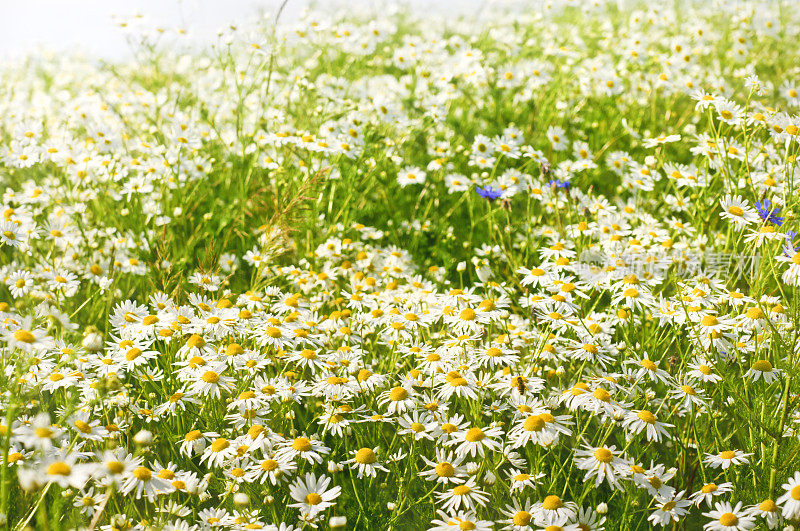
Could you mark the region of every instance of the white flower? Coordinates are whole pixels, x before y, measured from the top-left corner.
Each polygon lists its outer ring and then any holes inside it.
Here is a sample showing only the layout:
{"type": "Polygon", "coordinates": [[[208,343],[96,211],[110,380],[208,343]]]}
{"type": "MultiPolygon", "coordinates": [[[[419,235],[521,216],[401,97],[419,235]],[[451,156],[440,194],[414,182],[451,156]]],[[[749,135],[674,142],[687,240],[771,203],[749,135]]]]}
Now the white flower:
{"type": "Polygon", "coordinates": [[[746,510],[742,510],[742,503],[738,502],[734,508],[730,503],[725,502],[715,504],[715,509],[703,515],[712,519],[712,521],[705,524],[703,528],[708,531],[746,531],[755,528],[755,521],[750,512],[746,510]]]}
{"type": "Polygon", "coordinates": [[[312,472],[306,474],[305,479],[298,478],[294,484],[290,487],[290,495],[298,503],[289,504],[289,507],[295,507],[299,508],[302,514],[307,514],[313,516],[336,504],[334,500],[339,496],[342,487],[336,486],[328,489],[332,479],[322,475],[318,480],[312,472]]]}
{"type": "Polygon", "coordinates": [[[786,492],[776,500],[777,505],[782,506],[782,515],[789,520],[793,520],[800,517],[800,472],[795,472],[794,476],[788,480],[789,481],[781,486],[786,492]]]}
{"type": "Polygon", "coordinates": [[[405,187],[411,184],[423,184],[426,179],[426,173],[417,167],[407,166],[400,170],[397,177],[397,181],[401,187],[405,187]]]}

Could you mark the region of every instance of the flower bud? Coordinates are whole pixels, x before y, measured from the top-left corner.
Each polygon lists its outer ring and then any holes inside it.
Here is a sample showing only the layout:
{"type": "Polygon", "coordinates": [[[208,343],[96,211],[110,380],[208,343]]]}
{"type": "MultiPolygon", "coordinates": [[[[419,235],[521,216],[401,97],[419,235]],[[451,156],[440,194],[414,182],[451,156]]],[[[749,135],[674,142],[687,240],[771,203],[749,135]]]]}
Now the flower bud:
{"type": "Polygon", "coordinates": [[[140,430],[134,437],[134,442],[139,445],[144,446],[148,446],[152,443],[153,437],[152,431],[144,430],[140,430]]]}
{"type": "Polygon", "coordinates": [[[86,330],[81,344],[86,350],[92,352],[96,352],[100,351],[103,347],[103,338],[101,334],[96,329],[92,330],[91,327],[86,330]]]}
{"type": "Polygon", "coordinates": [[[596,506],[596,512],[599,514],[604,515],[608,513],[608,505],[604,502],[602,502],[596,506]]]}

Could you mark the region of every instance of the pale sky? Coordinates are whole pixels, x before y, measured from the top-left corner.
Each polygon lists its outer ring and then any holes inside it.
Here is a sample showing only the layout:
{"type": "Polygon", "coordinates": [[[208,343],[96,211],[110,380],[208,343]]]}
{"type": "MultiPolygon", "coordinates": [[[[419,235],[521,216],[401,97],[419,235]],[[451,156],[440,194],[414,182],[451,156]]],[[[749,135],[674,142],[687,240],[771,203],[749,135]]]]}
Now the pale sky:
{"type": "MultiPolygon", "coordinates": [[[[150,20],[168,27],[184,27],[190,29],[195,39],[203,42],[212,40],[216,35],[217,29],[230,22],[241,21],[262,9],[268,13],[275,13],[281,1],[273,0],[0,0],[0,57],[31,53],[42,47],[55,51],[78,50],[92,56],[107,58],[120,58],[128,54],[128,46],[123,33],[112,21],[112,15],[127,15],[143,14],[150,20]]],[[[296,18],[308,0],[289,0],[282,17],[296,18]]]]}
{"type": "MultiPolygon", "coordinates": [[[[42,48],[55,51],[79,51],[85,55],[110,59],[126,58],[130,49],[123,32],[113,22],[112,15],[127,16],[141,14],[154,23],[171,28],[181,27],[190,30],[193,40],[200,43],[213,42],[218,29],[231,22],[241,22],[260,11],[273,16],[283,0],[0,0],[0,58],[31,54],[42,48]]],[[[486,0],[401,0],[415,10],[430,11],[474,10],[486,0]]],[[[372,12],[384,11],[390,4],[397,4],[396,0],[322,0],[323,5],[330,6],[335,3],[341,9],[359,12],[366,7],[372,12]]],[[[280,21],[287,22],[296,19],[311,0],[288,0],[280,21]]]]}

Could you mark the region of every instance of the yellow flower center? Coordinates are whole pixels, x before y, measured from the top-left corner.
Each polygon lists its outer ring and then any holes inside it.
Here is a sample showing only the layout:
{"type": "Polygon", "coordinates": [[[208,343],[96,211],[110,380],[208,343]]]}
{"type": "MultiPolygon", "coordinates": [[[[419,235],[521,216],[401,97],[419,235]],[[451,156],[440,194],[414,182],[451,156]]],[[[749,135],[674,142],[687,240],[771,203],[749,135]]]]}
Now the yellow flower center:
{"type": "Polygon", "coordinates": [[[542,504],[542,508],[546,510],[556,510],[563,507],[563,502],[558,496],[554,495],[548,495],[544,500],[542,504]]]}
{"type": "Polygon", "coordinates": [[[604,389],[602,388],[598,388],[592,393],[595,398],[604,402],[609,402],[611,397],[609,393],[604,389]]]}
{"type": "Polygon", "coordinates": [[[640,361],[640,365],[644,368],[650,371],[655,371],[657,368],[656,364],[652,361],[648,359],[644,359],[640,361]]]}
{"type": "Polygon", "coordinates": [[[309,505],[314,506],[320,504],[323,500],[321,496],[317,493],[308,493],[305,498],[305,502],[309,505]]]}
{"type": "Polygon", "coordinates": [[[145,482],[150,481],[152,477],[152,471],[146,467],[140,466],[133,470],[133,475],[137,480],[145,482]]]}
{"type": "Polygon", "coordinates": [[[450,477],[454,476],[455,472],[454,466],[447,462],[443,462],[436,465],[435,470],[436,474],[440,477],[450,477]]]}
{"type": "Polygon", "coordinates": [[[276,470],[278,468],[279,464],[276,460],[271,459],[267,459],[262,462],[260,466],[263,471],[267,471],[267,472],[276,470]]]}
{"type": "Polygon", "coordinates": [[[202,434],[200,430],[193,430],[186,434],[185,439],[187,441],[193,441],[198,439],[202,437],[202,434]]]}
{"type": "Polygon", "coordinates": [[[29,331],[25,330],[18,330],[14,332],[13,336],[15,340],[21,342],[30,344],[35,342],[36,340],[35,336],[29,331]]]}
{"type": "Polygon", "coordinates": [[[394,387],[390,392],[390,399],[393,401],[400,401],[405,400],[408,396],[408,392],[402,387],[394,387]]]}
{"type": "Polygon", "coordinates": [[[712,315],[707,315],[702,318],[701,323],[702,326],[710,327],[719,324],[718,318],[712,315]]]}
{"type": "Polygon", "coordinates": [[[513,517],[513,524],[521,527],[528,526],[532,520],[532,516],[529,512],[525,511],[518,511],[513,517]]]}
{"type": "Polygon", "coordinates": [[[769,361],[765,360],[758,360],[752,364],[752,369],[757,371],[764,372],[771,372],[773,369],[773,365],[769,361]]]}
{"type": "Polygon", "coordinates": [[[206,345],[206,341],[200,336],[194,333],[187,341],[186,345],[191,348],[200,348],[206,345]]]}
{"type": "Polygon", "coordinates": [[[470,308],[466,308],[460,312],[460,319],[464,321],[471,321],[475,319],[476,315],[475,311],[470,308]]]}
{"type": "Polygon", "coordinates": [[[545,428],[546,423],[541,415],[532,415],[527,418],[523,425],[523,429],[530,432],[533,431],[540,431],[545,428]]]}
{"type": "Polygon", "coordinates": [[[312,449],[312,445],[309,439],[305,437],[299,437],[294,440],[292,444],[292,448],[299,452],[307,452],[312,449]]]}
{"type": "Polygon", "coordinates": [[[217,383],[220,379],[219,375],[216,372],[212,371],[205,371],[201,378],[204,382],[213,384],[217,383]]]}
{"type": "Polygon", "coordinates": [[[463,496],[468,494],[471,493],[471,489],[469,486],[465,485],[460,485],[456,487],[454,487],[452,492],[454,496],[463,496]]]}
{"type": "Polygon", "coordinates": [[[774,501],[770,499],[766,499],[759,504],[758,509],[765,512],[775,512],[778,508],[774,501]]]}
{"type": "Polygon", "coordinates": [[[47,475],[55,475],[66,476],[70,475],[71,471],[71,467],[67,463],[61,462],[54,462],[48,466],[47,471],[47,475]]]}
{"type": "Polygon", "coordinates": [[[653,424],[657,421],[656,420],[655,416],[650,412],[646,410],[643,410],[638,413],[637,414],[638,418],[644,422],[649,424],[653,424]]]}
{"type": "Polygon", "coordinates": [[[87,434],[92,432],[92,429],[90,425],[84,421],[80,420],[76,420],[73,425],[80,431],[87,434]]]}
{"type": "Polygon", "coordinates": [[[613,459],[613,453],[609,450],[605,448],[599,448],[594,451],[594,456],[599,462],[604,463],[610,463],[613,459]]]}
{"type": "Polygon", "coordinates": [[[212,443],[211,447],[212,451],[216,452],[220,452],[226,450],[230,445],[229,441],[224,438],[219,438],[212,443]]]}
{"type": "Polygon", "coordinates": [[[465,436],[465,439],[470,442],[476,442],[480,441],[485,438],[485,433],[479,428],[475,427],[468,430],[465,436]]]}
{"type": "Polygon", "coordinates": [[[369,448],[362,448],[357,452],[355,457],[355,461],[360,464],[372,464],[377,462],[377,457],[373,450],[369,448]]]}

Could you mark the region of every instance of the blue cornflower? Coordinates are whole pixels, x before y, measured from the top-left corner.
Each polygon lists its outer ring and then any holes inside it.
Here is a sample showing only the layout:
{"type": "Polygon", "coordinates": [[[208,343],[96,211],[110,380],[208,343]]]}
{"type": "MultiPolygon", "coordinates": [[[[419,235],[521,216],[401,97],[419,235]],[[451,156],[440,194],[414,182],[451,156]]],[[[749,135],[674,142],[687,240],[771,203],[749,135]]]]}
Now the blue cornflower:
{"type": "Polygon", "coordinates": [[[783,251],[785,256],[790,257],[799,251],[800,251],[800,247],[796,247],[792,241],[798,236],[798,231],[787,231],[785,234],[785,243],[783,251]]]}
{"type": "Polygon", "coordinates": [[[780,209],[779,207],[771,207],[770,201],[766,199],[762,201],[756,201],[755,206],[761,219],[772,223],[778,226],[782,225],[785,218],[778,216],[780,209]]]}
{"type": "Polygon", "coordinates": [[[566,190],[569,188],[569,182],[567,181],[563,181],[556,179],[551,179],[548,184],[557,188],[562,188],[566,190]]]}
{"type": "Polygon", "coordinates": [[[476,187],[476,191],[479,196],[484,198],[490,201],[493,201],[499,198],[503,195],[503,191],[499,189],[494,189],[488,185],[486,188],[476,187]]]}

